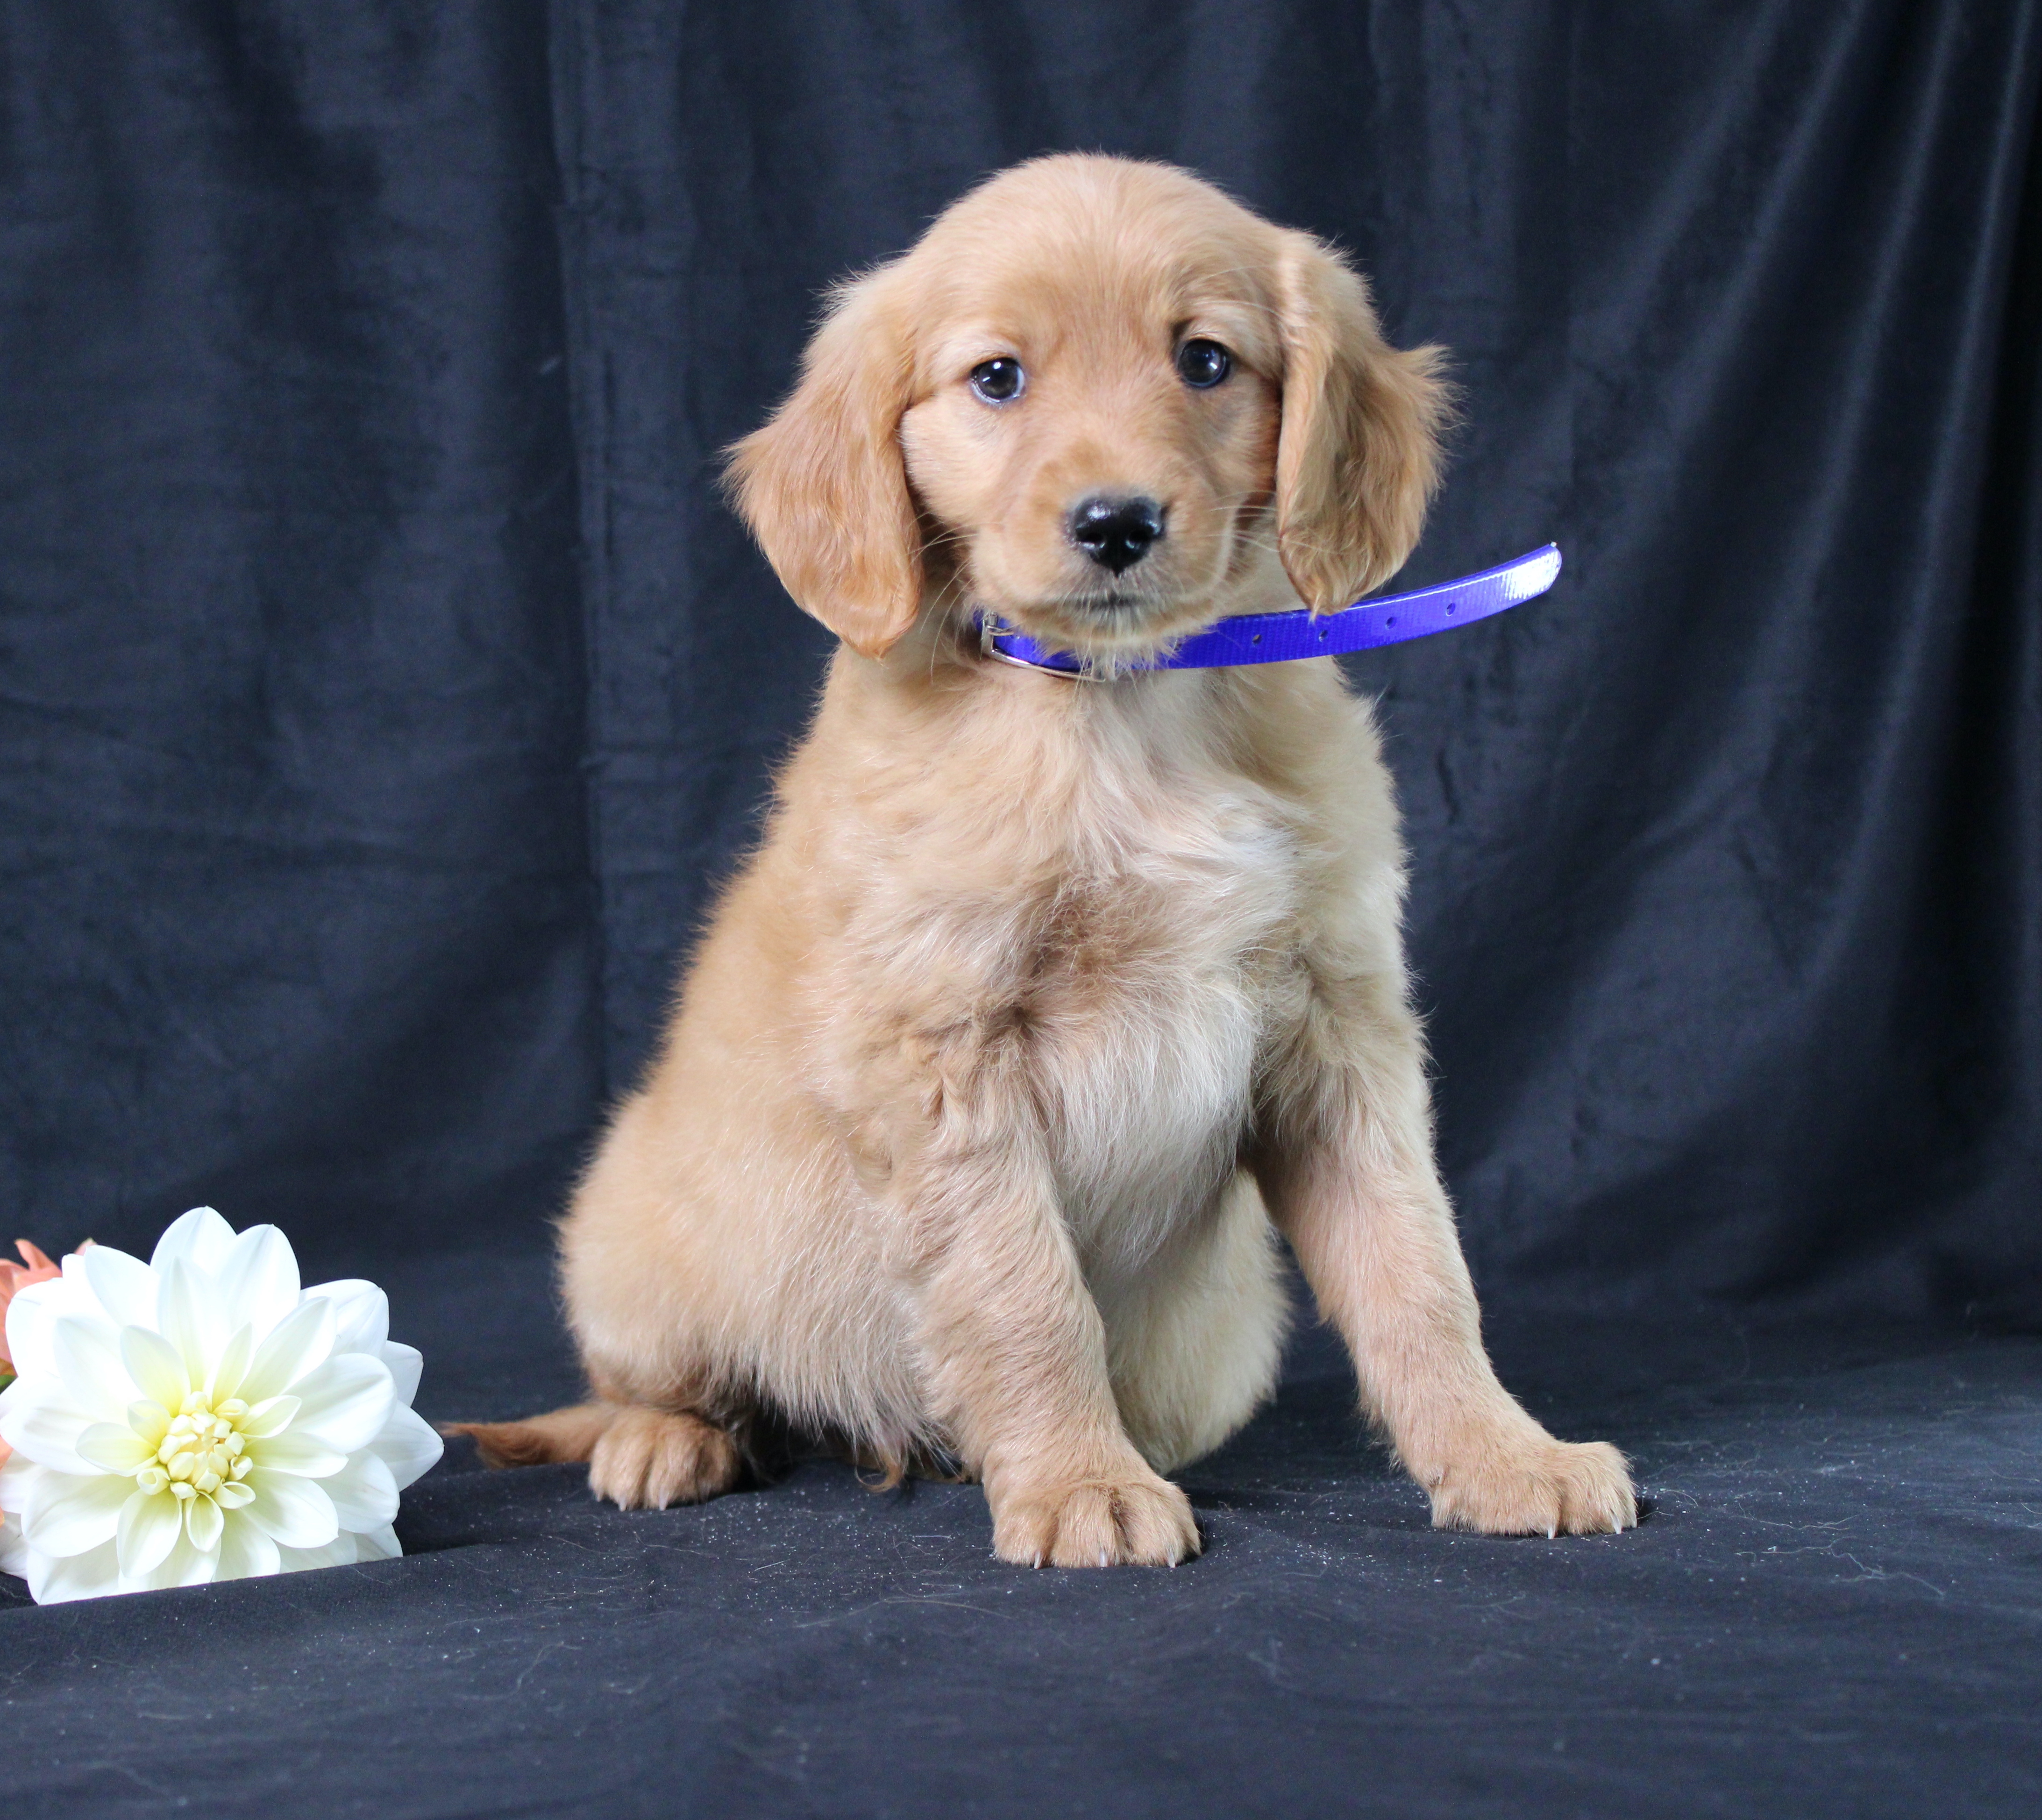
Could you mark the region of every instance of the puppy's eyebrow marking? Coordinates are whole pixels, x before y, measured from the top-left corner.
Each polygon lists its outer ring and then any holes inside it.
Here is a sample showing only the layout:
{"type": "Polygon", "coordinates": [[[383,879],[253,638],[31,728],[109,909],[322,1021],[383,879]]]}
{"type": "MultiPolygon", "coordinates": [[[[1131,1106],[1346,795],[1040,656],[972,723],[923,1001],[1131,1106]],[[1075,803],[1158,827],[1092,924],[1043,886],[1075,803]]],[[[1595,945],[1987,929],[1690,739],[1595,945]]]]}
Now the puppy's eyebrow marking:
{"type": "Polygon", "coordinates": [[[931,373],[944,375],[967,373],[971,367],[990,358],[1013,358],[1027,365],[1031,358],[1039,358],[1040,350],[1023,346],[1031,338],[1006,332],[1008,326],[983,319],[955,325],[942,333],[929,350],[928,363],[931,373]]]}

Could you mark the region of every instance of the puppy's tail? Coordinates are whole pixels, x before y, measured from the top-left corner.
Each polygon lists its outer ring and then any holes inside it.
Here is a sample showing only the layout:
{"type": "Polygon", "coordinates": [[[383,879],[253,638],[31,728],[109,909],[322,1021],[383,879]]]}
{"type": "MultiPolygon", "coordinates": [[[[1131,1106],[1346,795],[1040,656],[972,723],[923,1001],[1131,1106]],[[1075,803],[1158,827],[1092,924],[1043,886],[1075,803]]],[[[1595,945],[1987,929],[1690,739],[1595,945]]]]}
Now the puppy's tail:
{"type": "Polygon", "coordinates": [[[621,1412],[621,1405],[594,1402],[568,1407],[522,1420],[494,1423],[442,1423],[438,1431],[445,1436],[466,1435],[474,1440],[484,1465],[493,1469],[541,1463],[589,1461],[597,1442],[621,1412]]]}

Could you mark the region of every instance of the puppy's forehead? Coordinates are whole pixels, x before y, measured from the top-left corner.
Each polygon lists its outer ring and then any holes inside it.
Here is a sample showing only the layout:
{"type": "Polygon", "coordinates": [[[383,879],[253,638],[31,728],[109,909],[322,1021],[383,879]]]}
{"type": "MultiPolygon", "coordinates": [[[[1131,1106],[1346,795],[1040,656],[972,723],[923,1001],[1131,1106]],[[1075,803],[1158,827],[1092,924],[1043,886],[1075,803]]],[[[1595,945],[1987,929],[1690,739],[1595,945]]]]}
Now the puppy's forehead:
{"type": "Polygon", "coordinates": [[[1119,333],[1145,342],[1181,333],[1218,335],[1252,360],[1271,351],[1276,231],[1208,185],[1174,170],[1101,159],[1048,159],[1006,174],[962,200],[937,221],[911,257],[923,278],[930,352],[978,335],[1040,352],[1064,336],[1119,333]]]}

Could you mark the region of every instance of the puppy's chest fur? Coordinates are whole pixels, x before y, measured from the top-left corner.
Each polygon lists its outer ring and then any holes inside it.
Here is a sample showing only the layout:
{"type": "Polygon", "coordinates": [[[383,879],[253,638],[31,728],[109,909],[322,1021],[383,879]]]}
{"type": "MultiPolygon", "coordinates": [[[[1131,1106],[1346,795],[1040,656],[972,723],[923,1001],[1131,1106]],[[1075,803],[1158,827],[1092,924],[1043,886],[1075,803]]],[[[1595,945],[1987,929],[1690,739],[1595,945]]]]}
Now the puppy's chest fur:
{"type": "Polygon", "coordinates": [[[1297,950],[1304,870],[1298,809],[1228,763],[1179,714],[1149,717],[1087,698],[1070,713],[1027,726],[1004,751],[997,790],[976,793],[963,782],[969,812],[923,820],[893,856],[904,874],[946,882],[912,974],[896,973],[920,1049],[935,1072],[1000,1079],[1039,1123],[1063,1209],[1090,1275],[1102,1281],[1136,1272],[1190,1224],[1209,1214],[1233,1172],[1250,1116],[1260,1061],[1280,1029],[1299,1014],[1297,950]]]}
{"type": "Polygon", "coordinates": [[[1273,805],[1235,778],[1183,778],[1167,796],[1142,807],[1113,804],[1073,846],[1069,875],[1051,897],[1030,959],[1034,1042],[1030,1058],[1067,1218],[1091,1268],[1106,1275],[1138,1269],[1185,1222],[1206,1211],[1233,1172],[1249,1119],[1259,1059],[1284,1005],[1298,897],[1295,841],[1273,805]]]}

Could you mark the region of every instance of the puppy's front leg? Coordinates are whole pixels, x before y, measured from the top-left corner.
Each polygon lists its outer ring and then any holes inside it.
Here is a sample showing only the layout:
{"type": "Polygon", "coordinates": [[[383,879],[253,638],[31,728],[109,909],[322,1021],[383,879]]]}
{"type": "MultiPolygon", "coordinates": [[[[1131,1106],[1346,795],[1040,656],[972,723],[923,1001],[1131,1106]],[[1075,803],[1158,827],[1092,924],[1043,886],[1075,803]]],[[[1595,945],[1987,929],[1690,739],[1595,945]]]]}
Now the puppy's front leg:
{"type": "Polygon", "coordinates": [[[1317,979],[1310,1014],[1271,1075],[1266,1147],[1256,1164],[1266,1204],[1295,1251],[1322,1311],[1344,1333],[1356,1366],[1364,1398],[1405,1467],[1431,1494],[1435,1524],[1494,1533],[1582,1533],[1620,1530],[1637,1522],[1634,1493],[1622,1455],[1605,1443],[1566,1444],[1554,1439],[1501,1387],[1480,1340],[1478,1310],[1433,1157],[1422,1046],[1398,978],[1366,975],[1317,979]]]}
{"type": "Polygon", "coordinates": [[[1126,1435],[1109,1382],[1103,1325],[1087,1288],[1038,1138],[1010,1129],[939,1138],[897,1187],[916,1237],[914,1276],[927,1376],[939,1418],[984,1484],[993,1517],[995,1553],[1010,1562],[1034,1566],[1172,1565],[1199,1552],[1199,1533],[1184,1494],[1150,1469],[1126,1435]]]}

